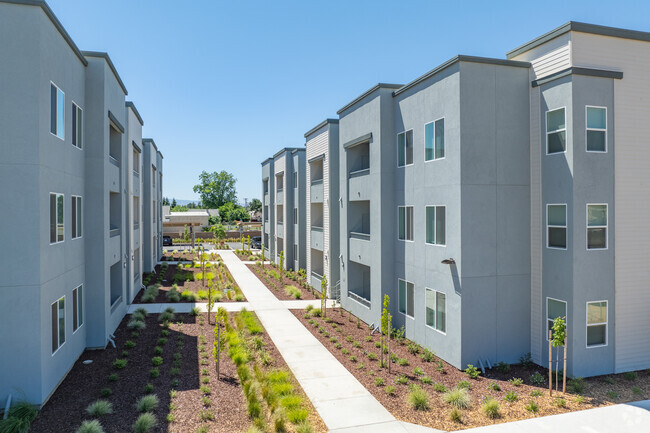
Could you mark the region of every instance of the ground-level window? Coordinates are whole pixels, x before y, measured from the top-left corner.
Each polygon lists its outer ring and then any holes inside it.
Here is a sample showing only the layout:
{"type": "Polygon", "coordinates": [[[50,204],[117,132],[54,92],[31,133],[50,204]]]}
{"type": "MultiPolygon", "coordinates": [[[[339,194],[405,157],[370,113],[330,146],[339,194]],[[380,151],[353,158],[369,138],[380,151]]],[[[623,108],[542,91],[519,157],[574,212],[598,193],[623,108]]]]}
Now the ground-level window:
{"type": "Polygon", "coordinates": [[[607,204],[587,204],[587,249],[607,249],[607,224],[608,226],[607,217],[607,204]]]}
{"type": "Polygon", "coordinates": [[[83,325],[83,286],[81,285],[74,289],[72,298],[73,304],[73,332],[75,332],[79,327],[83,325]]]}
{"type": "Polygon", "coordinates": [[[446,294],[427,288],[425,290],[426,325],[444,333],[446,332],[446,294]]]}
{"type": "Polygon", "coordinates": [[[78,238],[82,236],[82,197],[76,196],[72,196],[72,214],[71,212],[72,220],[72,239],[78,238]]]}
{"type": "Polygon", "coordinates": [[[398,206],[398,239],[412,241],[413,239],[413,206],[398,206]]]}
{"type": "Polygon", "coordinates": [[[398,153],[398,166],[401,167],[413,164],[413,130],[408,130],[397,135],[398,153]]]}
{"type": "Polygon", "coordinates": [[[52,244],[64,241],[64,194],[50,193],[50,243],[52,244]]]}
{"type": "Polygon", "coordinates": [[[404,280],[400,279],[398,280],[399,288],[399,311],[404,314],[410,317],[414,317],[414,284],[404,280]]]}
{"type": "Polygon", "coordinates": [[[444,118],[425,124],[425,161],[431,161],[431,160],[444,158],[445,154],[444,141],[444,118]]]}
{"type": "Polygon", "coordinates": [[[547,148],[547,154],[561,153],[566,151],[566,130],[565,107],[546,112],[546,126],[547,148]]]}
{"type": "Polygon", "coordinates": [[[550,248],[567,249],[567,209],[566,204],[547,204],[547,247],[550,248]]]}
{"type": "Polygon", "coordinates": [[[546,337],[548,340],[548,333],[552,328],[553,322],[556,318],[561,317],[565,318],[566,322],[566,313],[567,303],[564,301],[551,298],[547,298],[547,324],[546,337]]]}
{"type": "Polygon", "coordinates": [[[426,206],[426,244],[445,245],[446,243],[446,206],[426,206]]]}
{"type": "Polygon", "coordinates": [[[586,113],[587,122],[586,133],[586,148],[587,152],[607,152],[607,112],[605,107],[596,107],[586,106],[586,113]]]}
{"type": "Polygon", "coordinates": [[[62,297],[51,305],[51,325],[52,335],[51,333],[52,341],[52,353],[56,352],[65,342],[65,297],[62,297]]]}
{"type": "Polygon", "coordinates": [[[608,320],[607,307],[608,302],[606,301],[587,302],[587,347],[594,347],[607,345],[607,324],[608,320]]]}

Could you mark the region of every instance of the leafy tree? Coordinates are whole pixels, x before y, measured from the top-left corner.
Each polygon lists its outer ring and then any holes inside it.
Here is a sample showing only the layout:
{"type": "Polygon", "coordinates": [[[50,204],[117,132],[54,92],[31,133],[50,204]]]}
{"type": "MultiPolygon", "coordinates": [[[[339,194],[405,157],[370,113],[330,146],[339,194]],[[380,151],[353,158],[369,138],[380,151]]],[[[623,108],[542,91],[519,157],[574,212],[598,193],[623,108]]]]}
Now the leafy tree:
{"type": "Polygon", "coordinates": [[[188,212],[189,208],[186,206],[177,205],[170,208],[171,213],[172,212],[188,212]]]}
{"type": "Polygon", "coordinates": [[[250,211],[262,211],[262,203],[259,199],[255,198],[253,198],[249,204],[248,209],[250,211]]]}
{"type": "Polygon", "coordinates": [[[392,332],[392,317],[390,313],[390,299],[388,295],[384,295],[383,310],[381,316],[380,336],[381,344],[381,362],[383,366],[385,361],[388,365],[388,370],[390,374],[390,371],[390,336],[392,332]],[[387,358],[384,362],[384,340],[386,342],[387,354],[387,358]]]}
{"type": "Polygon", "coordinates": [[[199,177],[199,183],[193,187],[193,191],[200,194],[202,203],[209,209],[219,208],[226,203],[236,201],[236,188],[235,190],[236,179],[232,174],[225,171],[209,173],[203,170],[199,177]]]}
{"type": "MultiPolygon", "coordinates": [[[[566,337],[566,323],[564,317],[558,317],[554,319],[552,327],[552,346],[558,348],[556,347],[564,346],[566,337]]],[[[559,387],[559,348],[556,352],[556,391],[559,387]]],[[[564,371],[562,375],[566,374],[564,371]]]]}
{"type": "Polygon", "coordinates": [[[222,351],[226,348],[226,344],[224,332],[221,330],[222,324],[225,328],[227,317],[227,313],[223,307],[219,307],[215,315],[215,326],[214,330],[215,338],[213,353],[216,363],[216,368],[218,380],[220,379],[220,363],[221,355],[222,351]]]}
{"type": "Polygon", "coordinates": [[[225,228],[221,224],[217,224],[211,227],[211,231],[214,233],[214,237],[219,240],[225,238],[226,234],[225,228]]]}
{"type": "Polygon", "coordinates": [[[177,206],[177,203],[174,197],[171,202],[170,206],[173,208],[177,206]]]}
{"type": "Polygon", "coordinates": [[[162,205],[165,206],[170,205],[169,200],[167,197],[163,197],[162,201],[162,205]]]}
{"type": "Polygon", "coordinates": [[[250,217],[247,211],[242,207],[233,203],[234,202],[229,202],[219,207],[219,212],[222,222],[232,222],[236,220],[241,221],[249,221],[250,217]]]}
{"type": "Polygon", "coordinates": [[[324,318],[326,317],[327,299],[327,279],[326,275],[323,275],[321,285],[321,307],[322,317],[324,318]]]}
{"type": "Polygon", "coordinates": [[[209,220],[208,221],[210,226],[213,226],[220,223],[221,221],[221,217],[217,215],[212,215],[214,216],[209,216],[209,220]]]}

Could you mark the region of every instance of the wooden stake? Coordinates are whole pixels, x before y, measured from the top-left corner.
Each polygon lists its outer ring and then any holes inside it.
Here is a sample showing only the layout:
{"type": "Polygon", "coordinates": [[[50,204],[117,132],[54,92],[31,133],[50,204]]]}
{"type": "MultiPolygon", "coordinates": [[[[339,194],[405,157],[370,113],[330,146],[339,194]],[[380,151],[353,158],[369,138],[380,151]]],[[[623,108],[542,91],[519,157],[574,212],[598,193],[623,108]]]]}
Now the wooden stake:
{"type": "Polygon", "coordinates": [[[566,379],[567,359],[567,339],[568,339],[567,335],[567,331],[565,330],[564,351],[564,356],[563,377],[563,391],[561,392],[565,393],[566,391],[566,379]]]}
{"type": "Polygon", "coordinates": [[[548,333],[549,341],[549,351],[548,355],[549,359],[549,396],[552,396],[552,332],[550,329],[548,333]]]}

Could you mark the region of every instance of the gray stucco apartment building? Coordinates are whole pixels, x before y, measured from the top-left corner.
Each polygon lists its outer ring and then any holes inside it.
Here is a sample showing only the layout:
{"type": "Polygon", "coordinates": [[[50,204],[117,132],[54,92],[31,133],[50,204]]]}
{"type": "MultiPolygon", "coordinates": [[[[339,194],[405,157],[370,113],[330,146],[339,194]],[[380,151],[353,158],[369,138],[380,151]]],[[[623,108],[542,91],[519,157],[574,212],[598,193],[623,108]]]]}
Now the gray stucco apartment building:
{"type": "MultiPolygon", "coordinates": [[[[542,366],[548,359],[548,328],[555,317],[566,316],[568,333],[568,375],[589,376],[650,368],[650,234],[643,223],[650,209],[650,149],[647,145],[650,113],[650,33],[570,22],[496,59],[458,55],[406,85],[379,83],[338,110],[339,119],[328,119],[305,134],[306,160],[306,263],[312,285],[320,290],[319,276],[328,274],[333,297],[340,297],[342,306],[376,327],[379,323],[384,294],[390,296],[395,326],[404,328],[407,336],[458,368],[502,361],[512,363],[528,352],[542,366]]],[[[271,230],[277,218],[265,194],[265,236],[272,245],[278,233],[271,230]]],[[[262,163],[265,192],[272,180],[273,160],[262,163]]]]}
{"type": "Polygon", "coordinates": [[[162,156],[151,139],[142,139],[142,119],[133,103],[126,100],[127,90],[107,53],[80,51],[44,1],[32,0],[1,0],[0,5],[0,93],[0,129],[4,138],[0,141],[0,180],[7,209],[1,218],[4,273],[0,285],[0,318],[4,331],[0,338],[0,403],[10,396],[37,404],[45,402],[85,349],[106,347],[141,286],[141,274],[152,270],[161,255],[160,216],[162,177],[162,156]]]}

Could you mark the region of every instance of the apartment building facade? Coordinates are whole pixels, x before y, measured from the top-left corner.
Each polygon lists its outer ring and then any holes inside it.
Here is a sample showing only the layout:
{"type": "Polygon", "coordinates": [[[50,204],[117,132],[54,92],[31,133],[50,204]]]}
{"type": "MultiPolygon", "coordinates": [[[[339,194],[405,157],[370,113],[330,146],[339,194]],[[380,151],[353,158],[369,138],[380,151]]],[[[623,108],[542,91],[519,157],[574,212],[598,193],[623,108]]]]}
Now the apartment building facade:
{"type": "Polygon", "coordinates": [[[5,41],[0,48],[2,81],[0,85],[2,118],[0,124],[5,139],[0,142],[3,155],[0,172],[6,200],[12,210],[2,217],[2,238],[7,247],[1,259],[8,266],[0,288],[3,298],[0,308],[0,317],[7,331],[0,338],[0,402],[10,395],[38,404],[44,403],[86,348],[105,348],[140,287],[140,246],[144,240],[136,224],[143,203],[139,199],[142,187],[134,172],[142,170],[131,149],[141,148],[142,120],[134,104],[125,100],[127,91],[107,53],[80,51],[44,1],[0,1],[0,38],[5,41]]]}
{"type": "MultiPolygon", "coordinates": [[[[406,85],[378,84],[338,111],[338,192],[330,190],[330,198],[339,202],[339,219],[322,223],[339,232],[339,268],[342,305],[369,324],[378,325],[384,296],[389,295],[395,326],[404,328],[407,337],[428,348],[457,368],[500,361],[515,362],[528,351],[540,366],[548,361],[548,330],[555,317],[566,317],[568,336],[568,375],[589,376],[650,368],[650,290],[647,272],[650,257],[649,240],[640,217],[650,205],[650,151],[647,146],[650,87],[645,79],[650,71],[650,33],[570,22],[496,59],[457,56],[406,85]]],[[[318,179],[320,165],[311,165],[313,142],[323,131],[311,131],[307,136],[307,180],[318,179]]],[[[312,190],[319,194],[318,183],[307,191],[308,229],[314,227],[312,190]]],[[[311,276],[313,271],[313,235],[308,237],[307,260],[311,276]]]]}

